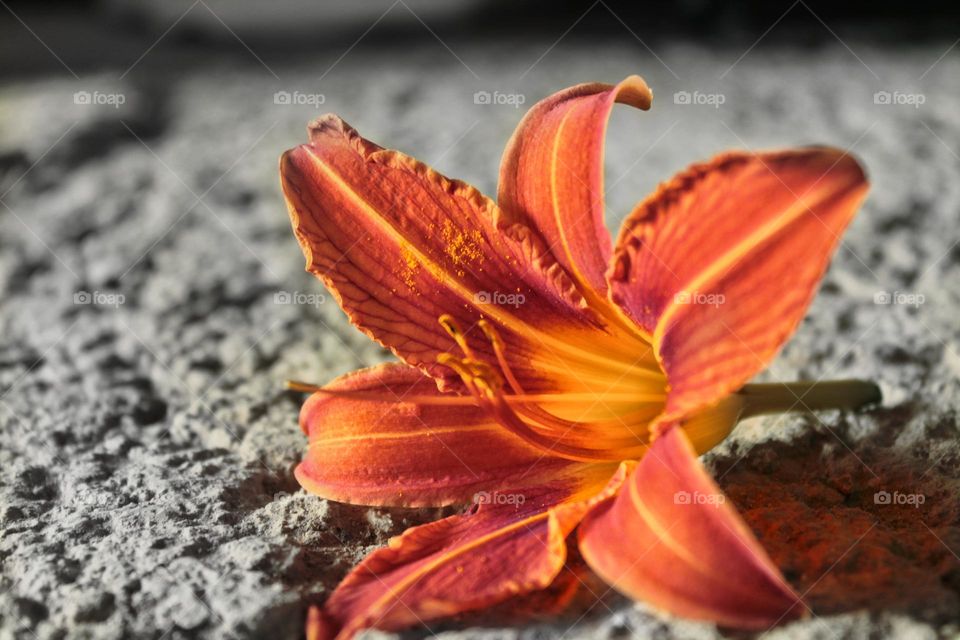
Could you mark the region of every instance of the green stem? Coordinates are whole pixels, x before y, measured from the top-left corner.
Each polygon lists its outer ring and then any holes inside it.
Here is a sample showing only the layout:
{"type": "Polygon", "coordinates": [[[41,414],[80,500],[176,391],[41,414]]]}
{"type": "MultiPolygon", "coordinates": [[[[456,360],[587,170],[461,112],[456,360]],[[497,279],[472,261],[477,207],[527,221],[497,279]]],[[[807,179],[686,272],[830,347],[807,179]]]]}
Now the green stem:
{"type": "Polygon", "coordinates": [[[746,401],[742,418],[760,415],[782,413],[790,411],[815,411],[836,409],[845,410],[854,410],[866,405],[878,403],[883,399],[880,389],[874,382],[859,380],[839,380],[835,381],[747,384],[738,392],[746,401]]]}

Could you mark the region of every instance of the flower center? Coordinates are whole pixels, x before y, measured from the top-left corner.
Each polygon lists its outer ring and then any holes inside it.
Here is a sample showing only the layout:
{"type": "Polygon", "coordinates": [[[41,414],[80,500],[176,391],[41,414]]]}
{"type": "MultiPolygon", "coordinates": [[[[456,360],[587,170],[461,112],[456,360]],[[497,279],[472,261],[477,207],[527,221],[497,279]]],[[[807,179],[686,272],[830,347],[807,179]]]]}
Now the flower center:
{"type": "Polygon", "coordinates": [[[507,359],[505,343],[492,324],[482,318],[478,324],[492,347],[497,362],[485,362],[471,349],[461,329],[450,315],[443,315],[438,320],[462,351],[462,357],[446,353],[439,356],[437,361],[456,372],[478,405],[486,411],[502,426],[528,443],[549,454],[581,461],[614,461],[640,458],[648,447],[650,422],[661,413],[666,399],[667,381],[655,358],[651,345],[632,334],[591,332],[590,337],[572,334],[564,338],[566,348],[545,350],[530,360],[531,368],[542,373],[551,391],[544,393],[528,393],[507,359]]]}

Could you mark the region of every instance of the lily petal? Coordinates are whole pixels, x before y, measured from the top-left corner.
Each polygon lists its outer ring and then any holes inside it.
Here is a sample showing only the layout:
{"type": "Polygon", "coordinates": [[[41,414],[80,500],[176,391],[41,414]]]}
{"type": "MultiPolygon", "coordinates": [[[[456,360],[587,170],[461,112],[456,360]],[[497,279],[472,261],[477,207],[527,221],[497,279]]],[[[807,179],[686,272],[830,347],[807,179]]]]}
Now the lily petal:
{"type": "Polygon", "coordinates": [[[868,186],[861,167],[852,157],[836,149],[814,148],[768,153],[729,153],[684,171],[639,205],[624,223],[609,272],[611,298],[653,336],[654,344],[672,389],[665,412],[675,418],[734,391],[766,366],[800,322],[843,232],[865,195],[868,186]]]}
{"type": "Polygon", "coordinates": [[[295,233],[307,260],[307,269],[321,278],[357,327],[410,363],[447,382],[456,379],[452,371],[435,363],[438,355],[456,348],[437,320],[446,313],[464,328],[473,350],[495,362],[491,347],[481,331],[470,331],[482,316],[497,324],[519,377],[530,371],[530,347],[542,341],[563,344],[549,334],[555,328],[594,330],[598,325],[575,286],[536,231],[503,214],[493,202],[465,183],[449,179],[411,158],[369,142],[336,116],[326,115],[310,125],[311,141],[283,154],[280,164],[282,184],[295,233]]]}
{"type": "Polygon", "coordinates": [[[503,209],[526,217],[556,251],[559,261],[574,277],[583,291],[590,295],[595,292],[601,302],[605,301],[607,286],[604,276],[611,252],[610,236],[604,222],[603,169],[604,140],[609,116],[615,103],[624,103],[645,110],[651,107],[652,93],[640,76],[631,76],[616,85],[595,83],[578,85],[557,93],[537,103],[522,120],[507,146],[501,164],[498,200],[503,209]]]}
{"type": "Polygon", "coordinates": [[[523,501],[481,504],[473,511],[410,529],[390,541],[388,546],[369,555],[342,581],[323,607],[321,637],[345,639],[366,628],[396,630],[498,603],[510,597],[548,587],[563,567],[567,555],[566,538],[592,505],[617,491],[627,475],[628,465],[621,465],[603,491],[592,495],[581,492],[571,495],[571,487],[534,488],[501,494],[508,497],[523,496],[523,501]]]}
{"type": "Polygon", "coordinates": [[[296,470],[297,479],[306,490],[332,500],[356,504],[419,507],[471,502],[475,494],[510,487],[519,490],[556,481],[573,490],[600,489],[615,469],[616,465],[577,463],[546,455],[506,431],[466,396],[439,392],[434,381],[410,365],[386,364],[351,373],[336,380],[307,400],[300,413],[301,426],[309,437],[308,453],[296,470]]]}
{"type": "Polygon", "coordinates": [[[698,461],[695,452],[682,428],[674,426],[663,430],[617,497],[611,498],[594,508],[582,522],[579,532],[580,551],[592,569],[620,592],[679,616],[713,621],[740,628],[765,628],[801,614],[803,606],[751,532],[698,461]]]}

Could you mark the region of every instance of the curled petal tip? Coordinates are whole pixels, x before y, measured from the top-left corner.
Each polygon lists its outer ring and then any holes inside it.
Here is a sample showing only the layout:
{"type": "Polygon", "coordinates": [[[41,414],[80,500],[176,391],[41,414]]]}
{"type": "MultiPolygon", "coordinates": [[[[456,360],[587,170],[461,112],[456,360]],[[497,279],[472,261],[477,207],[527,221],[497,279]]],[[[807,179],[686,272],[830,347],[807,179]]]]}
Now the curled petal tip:
{"type": "Polygon", "coordinates": [[[851,187],[866,189],[869,185],[869,180],[865,168],[849,150],[829,146],[815,145],[807,148],[807,150],[820,155],[822,173],[820,178],[825,179],[829,176],[843,176],[851,187]]]}
{"type": "Polygon", "coordinates": [[[341,133],[352,130],[346,122],[334,113],[326,113],[309,122],[307,126],[307,130],[310,140],[313,141],[318,135],[323,133],[328,130],[333,130],[341,133]]]}
{"type": "Polygon", "coordinates": [[[609,116],[615,103],[627,104],[643,110],[650,109],[653,94],[643,79],[633,75],[614,85],[599,83],[585,83],[568,88],[545,98],[532,107],[521,121],[508,144],[502,158],[498,199],[503,211],[531,222],[557,252],[561,265],[571,273],[578,286],[595,305],[603,307],[607,286],[604,277],[611,251],[610,235],[604,223],[603,170],[603,152],[609,116]]]}
{"type": "Polygon", "coordinates": [[[627,104],[642,110],[649,110],[652,105],[653,93],[643,78],[637,75],[630,75],[617,85],[617,93],[616,102],[623,104],[627,104]]]}

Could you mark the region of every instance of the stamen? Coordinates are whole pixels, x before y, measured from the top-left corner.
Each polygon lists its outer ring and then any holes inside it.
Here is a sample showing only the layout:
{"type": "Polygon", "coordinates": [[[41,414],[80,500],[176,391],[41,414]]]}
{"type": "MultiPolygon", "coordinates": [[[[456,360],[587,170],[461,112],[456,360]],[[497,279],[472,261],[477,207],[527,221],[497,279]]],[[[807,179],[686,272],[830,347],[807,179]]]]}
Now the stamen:
{"type": "MultiPolygon", "coordinates": [[[[629,425],[646,425],[662,408],[663,394],[611,393],[555,393],[527,394],[506,357],[506,344],[492,324],[483,318],[478,324],[492,347],[500,370],[477,357],[456,320],[447,313],[437,319],[464,354],[462,358],[446,353],[437,355],[438,363],[451,369],[460,377],[469,395],[407,395],[399,401],[438,406],[476,406],[485,411],[503,427],[532,446],[556,456],[583,462],[613,461],[641,457],[647,449],[648,433],[645,427],[642,434],[633,433],[629,425]],[[641,407],[613,420],[589,422],[563,419],[540,406],[540,402],[556,405],[570,404],[578,405],[591,402],[595,404],[609,401],[641,407]],[[504,378],[511,394],[504,394],[504,378]],[[601,447],[590,446],[592,442],[602,443],[601,447]]],[[[397,403],[397,398],[378,390],[356,389],[333,389],[296,381],[286,381],[287,389],[309,393],[319,393],[354,399],[397,403]]]]}
{"type": "MultiPolygon", "coordinates": [[[[600,362],[615,360],[579,347],[575,350],[589,357],[567,361],[565,375],[572,375],[571,365],[576,369],[578,378],[583,375],[600,383],[604,390],[596,393],[584,392],[527,394],[506,355],[506,344],[493,324],[486,319],[479,319],[478,325],[486,337],[496,358],[496,366],[481,360],[471,348],[457,321],[447,313],[437,319],[463,353],[463,358],[447,353],[438,355],[437,362],[451,369],[460,377],[473,402],[509,431],[527,443],[553,455],[582,462],[610,461],[637,458],[643,455],[649,444],[647,425],[662,409],[665,397],[660,384],[652,388],[650,378],[665,386],[662,371],[647,368],[643,358],[625,369],[621,360],[618,367],[598,366],[600,362]],[[540,405],[587,404],[588,412],[594,404],[604,406],[608,401],[632,406],[625,414],[614,413],[614,419],[595,421],[569,420],[556,415],[540,405]],[[653,393],[617,392],[607,386],[611,383],[632,390],[637,384],[653,393]],[[641,433],[634,432],[630,425],[641,427],[641,433]]],[[[457,397],[458,403],[467,398],[457,397]]]]}
{"type": "Polygon", "coordinates": [[[485,319],[481,319],[478,324],[490,342],[494,350],[495,355],[502,371],[514,393],[518,395],[523,395],[524,391],[514,374],[505,356],[505,346],[504,342],[494,327],[485,319]]]}
{"type": "Polygon", "coordinates": [[[612,461],[639,458],[646,452],[648,444],[638,443],[631,447],[619,447],[598,449],[594,448],[573,446],[564,441],[563,434],[558,437],[551,437],[535,431],[516,414],[506,403],[502,395],[496,395],[489,398],[490,409],[497,418],[500,424],[519,437],[530,444],[552,454],[576,461],[587,462],[612,461]]]}
{"type": "MultiPolygon", "coordinates": [[[[507,402],[528,399],[524,395],[508,397],[503,394],[499,380],[486,363],[460,360],[451,356],[442,359],[459,374],[468,388],[475,396],[480,406],[492,414],[500,424],[529,444],[566,458],[581,461],[615,460],[620,459],[624,452],[641,454],[647,449],[645,444],[636,445],[639,438],[634,438],[622,443],[613,449],[597,449],[586,447],[575,447],[562,442],[563,438],[570,430],[590,426],[586,423],[568,423],[560,425],[567,428],[560,436],[548,428],[548,433],[538,432],[535,427],[544,427],[535,421],[531,424],[521,419],[507,402]]],[[[532,409],[545,416],[553,416],[535,405],[523,404],[521,408],[532,409]]]]}
{"type": "MultiPolygon", "coordinates": [[[[622,419],[597,423],[590,423],[566,420],[559,417],[539,406],[532,404],[522,404],[517,407],[517,412],[541,423],[549,429],[561,430],[565,433],[571,430],[588,428],[606,431],[623,427],[626,421],[622,419]]],[[[515,394],[522,397],[526,395],[521,385],[514,374],[505,355],[505,344],[494,326],[482,318],[478,324],[492,345],[499,364],[503,373],[515,394]]],[[[597,394],[593,401],[602,402],[603,394],[597,394]]]]}

